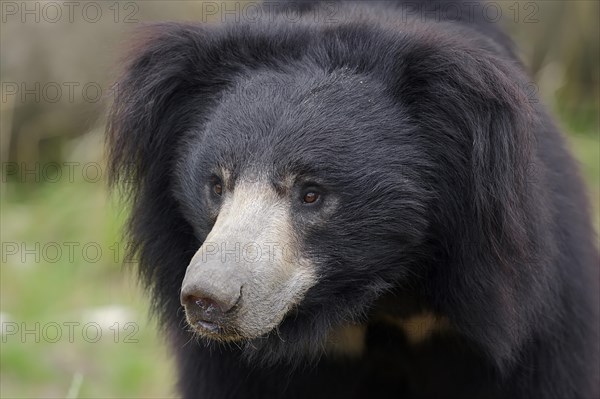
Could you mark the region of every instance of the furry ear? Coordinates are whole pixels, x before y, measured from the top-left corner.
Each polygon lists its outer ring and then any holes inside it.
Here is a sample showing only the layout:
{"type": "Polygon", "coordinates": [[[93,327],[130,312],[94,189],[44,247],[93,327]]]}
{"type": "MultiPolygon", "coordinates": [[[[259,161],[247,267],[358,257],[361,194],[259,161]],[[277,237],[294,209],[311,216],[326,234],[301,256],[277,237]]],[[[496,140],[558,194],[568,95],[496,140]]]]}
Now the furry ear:
{"type": "Polygon", "coordinates": [[[432,282],[430,296],[437,309],[451,318],[456,328],[480,344],[501,367],[516,358],[534,323],[542,322],[538,317],[550,306],[551,272],[540,273],[546,254],[539,253],[548,232],[535,230],[546,213],[543,199],[539,198],[536,181],[544,178],[538,173],[534,179],[532,166],[539,165],[535,151],[535,132],[543,128],[537,122],[535,100],[527,96],[528,85],[518,69],[497,55],[501,50],[491,51],[481,50],[492,47],[491,43],[467,43],[464,32],[448,39],[434,42],[426,37],[414,41],[416,47],[408,48],[396,67],[400,75],[394,86],[395,96],[406,106],[426,137],[431,156],[438,160],[438,199],[432,210],[434,241],[437,252],[429,278],[432,282]]]}
{"type": "MultiPolygon", "coordinates": [[[[132,50],[126,63],[124,74],[115,86],[115,98],[109,117],[108,132],[108,152],[111,169],[111,184],[118,183],[136,182],[131,186],[131,190],[137,190],[140,184],[145,184],[147,176],[155,176],[168,165],[170,157],[174,155],[173,146],[181,137],[182,131],[188,126],[190,114],[185,112],[191,101],[190,96],[207,95],[206,90],[202,90],[202,69],[206,67],[202,59],[206,55],[209,39],[208,33],[196,26],[175,24],[155,24],[138,31],[140,37],[133,41],[136,47],[132,50]]],[[[203,109],[194,109],[195,115],[203,109]]]]}
{"type": "Polygon", "coordinates": [[[175,155],[173,149],[187,129],[198,126],[226,87],[231,85],[236,76],[265,65],[276,67],[278,62],[300,57],[306,41],[299,28],[298,33],[275,39],[266,30],[252,29],[248,26],[220,27],[207,28],[192,24],[164,23],[149,26],[139,32],[141,37],[131,54],[122,78],[117,82],[115,99],[109,118],[108,131],[108,151],[111,168],[111,180],[112,184],[131,180],[136,182],[130,186],[133,193],[146,183],[147,178],[161,173],[175,155]]]}

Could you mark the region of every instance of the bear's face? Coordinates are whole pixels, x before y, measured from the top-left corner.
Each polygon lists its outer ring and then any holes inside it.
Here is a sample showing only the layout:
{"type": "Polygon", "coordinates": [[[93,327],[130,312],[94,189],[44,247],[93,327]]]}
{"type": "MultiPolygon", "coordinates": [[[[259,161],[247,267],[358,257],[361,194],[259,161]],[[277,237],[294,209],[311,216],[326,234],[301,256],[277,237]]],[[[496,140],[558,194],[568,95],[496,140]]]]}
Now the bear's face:
{"type": "Polygon", "coordinates": [[[240,77],[234,87],[223,94],[218,106],[185,139],[179,149],[175,195],[187,220],[201,244],[189,265],[182,286],[181,298],[190,327],[203,336],[220,340],[247,340],[260,337],[276,329],[284,335],[287,324],[312,323],[317,319],[328,320],[325,324],[334,327],[344,321],[358,321],[375,299],[404,277],[416,257],[408,253],[425,235],[428,188],[423,184],[427,157],[415,143],[410,123],[399,105],[379,94],[386,91],[373,79],[342,70],[332,72],[296,71],[257,73],[248,78],[240,77]]]}

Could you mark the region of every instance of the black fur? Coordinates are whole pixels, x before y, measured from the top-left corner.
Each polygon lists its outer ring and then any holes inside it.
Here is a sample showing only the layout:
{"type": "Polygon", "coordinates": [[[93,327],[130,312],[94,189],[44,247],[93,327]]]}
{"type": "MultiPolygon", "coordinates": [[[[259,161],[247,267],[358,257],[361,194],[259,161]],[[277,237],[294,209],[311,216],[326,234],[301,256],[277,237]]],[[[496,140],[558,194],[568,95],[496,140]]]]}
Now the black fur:
{"type": "MultiPolygon", "coordinates": [[[[581,179],[558,130],[530,92],[528,82],[507,38],[485,20],[427,21],[402,15],[400,2],[370,6],[338,5],[339,23],[316,21],[313,2],[303,3],[304,19],[291,23],[277,6],[263,20],[217,26],[162,24],[147,28],[119,84],[108,131],[113,183],[125,182],[132,205],[129,233],[145,280],[178,359],[180,390],[185,397],[214,398],[338,397],[459,398],[598,398],[599,260],[581,179]],[[210,230],[212,222],[194,185],[205,180],[216,163],[238,171],[251,167],[269,171],[273,178],[291,171],[316,175],[341,202],[333,216],[314,226],[298,217],[293,222],[303,238],[304,248],[318,266],[319,282],[274,334],[237,346],[192,342],[178,299],[186,266],[210,230]],[[402,333],[381,322],[380,315],[405,318],[424,309],[449,318],[452,330],[417,346],[409,345],[402,333]],[[360,359],[340,359],[322,353],[329,329],[347,322],[368,324],[366,351],[360,359]]],[[[440,6],[435,2],[424,2],[426,7],[440,6]]]]}

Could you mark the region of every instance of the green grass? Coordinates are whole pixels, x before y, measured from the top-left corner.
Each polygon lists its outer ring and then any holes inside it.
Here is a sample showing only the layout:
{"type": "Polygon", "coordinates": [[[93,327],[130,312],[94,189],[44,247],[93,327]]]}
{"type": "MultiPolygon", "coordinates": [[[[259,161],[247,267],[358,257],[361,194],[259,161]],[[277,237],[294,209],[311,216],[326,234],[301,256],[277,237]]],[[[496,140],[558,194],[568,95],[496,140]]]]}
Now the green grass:
{"type": "MultiPolygon", "coordinates": [[[[34,334],[2,336],[0,351],[0,398],[66,397],[74,381],[81,375],[81,387],[75,392],[77,397],[123,398],[128,397],[173,397],[173,365],[166,352],[166,345],[157,335],[156,327],[147,317],[148,298],[137,285],[134,273],[123,272],[121,259],[114,259],[113,244],[119,242],[119,230],[125,217],[118,207],[108,199],[104,184],[80,181],[75,183],[45,184],[31,187],[10,183],[0,211],[2,242],[33,248],[39,242],[41,255],[38,262],[33,255],[9,255],[3,247],[3,259],[0,271],[0,310],[9,317],[8,321],[31,328],[38,322],[42,327],[56,322],[63,327],[63,337],[54,344],[41,336],[38,343],[34,334]],[[87,342],[82,335],[82,324],[91,321],[100,322],[99,316],[89,315],[89,310],[108,306],[119,306],[128,310],[124,321],[136,323],[139,328],[133,338],[138,342],[125,342],[126,331],[121,331],[116,343],[113,330],[106,330],[98,342],[87,342]],[[53,263],[52,242],[66,250],[66,242],[79,243],[72,260],[66,251],[53,263]],[[80,250],[87,242],[102,248],[102,256],[86,259],[80,250]],[[73,342],[69,342],[64,322],[80,322],[81,326],[75,328],[73,342]]],[[[574,152],[580,161],[596,208],[595,224],[598,229],[598,205],[600,197],[600,143],[597,136],[575,136],[569,138],[574,152]]],[[[47,339],[55,335],[48,330],[47,339]]]]}
{"type": "Polygon", "coordinates": [[[569,141],[573,152],[579,162],[581,170],[587,184],[591,204],[594,210],[594,224],[597,232],[600,232],[600,139],[597,132],[595,134],[583,135],[578,134],[569,136],[569,141]]]}
{"type": "Polygon", "coordinates": [[[10,194],[20,200],[3,200],[0,216],[2,221],[3,262],[0,271],[0,310],[7,315],[9,324],[18,323],[19,333],[3,336],[0,348],[0,365],[1,373],[0,398],[65,397],[78,373],[83,378],[76,397],[173,397],[173,365],[166,353],[164,342],[158,337],[154,323],[148,320],[147,299],[136,282],[134,272],[124,272],[120,259],[115,259],[115,243],[119,242],[119,230],[124,217],[108,199],[104,184],[83,182],[47,184],[34,187],[13,187],[30,193],[10,194]],[[135,323],[126,331],[104,329],[96,343],[96,326],[85,324],[92,322],[102,324],[101,315],[88,313],[111,305],[127,311],[118,320],[122,326],[127,322],[135,323]],[[7,243],[34,250],[24,258],[5,249],[7,243]],[[39,333],[22,334],[22,325],[31,330],[39,323],[39,333]],[[73,339],[69,339],[69,323],[81,323],[72,327],[73,339]],[[63,336],[56,339],[57,325],[63,336]],[[138,330],[126,340],[127,333],[133,333],[134,325],[138,330]],[[102,255],[96,255],[95,248],[102,249],[102,255]],[[75,249],[71,255],[68,250],[70,244],[75,249]],[[55,248],[61,248],[62,254],[58,256],[55,248]],[[90,252],[82,251],[85,244],[90,252]]]}

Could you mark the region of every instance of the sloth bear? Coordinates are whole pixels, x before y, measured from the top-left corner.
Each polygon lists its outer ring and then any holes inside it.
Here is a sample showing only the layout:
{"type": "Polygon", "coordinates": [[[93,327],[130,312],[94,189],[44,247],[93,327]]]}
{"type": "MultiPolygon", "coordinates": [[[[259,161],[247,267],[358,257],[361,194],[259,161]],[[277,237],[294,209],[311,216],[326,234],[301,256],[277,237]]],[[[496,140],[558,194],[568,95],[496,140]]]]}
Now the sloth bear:
{"type": "Polygon", "coordinates": [[[108,138],[112,183],[125,188],[132,207],[128,228],[139,269],[177,359],[180,393],[187,398],[598,398],[599,259],[582,181],[559,131],[539,103],[507,37],[472,8],[475,3],[426,2],[424,3],[268,3],[242,20],[216,25],[165,23],[148,27],[136,44],[121,80],[109,120],[108,138]]]}

